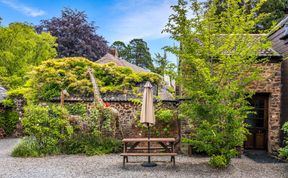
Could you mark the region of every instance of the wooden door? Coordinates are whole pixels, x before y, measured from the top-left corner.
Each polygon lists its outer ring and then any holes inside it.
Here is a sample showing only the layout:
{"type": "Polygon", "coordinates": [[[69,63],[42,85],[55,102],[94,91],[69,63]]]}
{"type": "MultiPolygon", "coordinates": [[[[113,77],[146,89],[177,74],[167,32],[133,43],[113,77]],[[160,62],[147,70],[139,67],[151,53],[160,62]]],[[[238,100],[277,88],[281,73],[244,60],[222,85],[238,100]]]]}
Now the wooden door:
{"type": "Polygon", "coordinates": [[[247,140],[244,144],[244,148],[247,149],[257,149],[266,150],[267,148],[268,128],[268,107],[269,95],[263,94],[256,94],[252,99],[250,102],[252,104],[250,105],[254,107],[255,114],[250,114],[246,120],[246,123],[249,125],[248,128],[250,135],[247,136],[247,140]]]}

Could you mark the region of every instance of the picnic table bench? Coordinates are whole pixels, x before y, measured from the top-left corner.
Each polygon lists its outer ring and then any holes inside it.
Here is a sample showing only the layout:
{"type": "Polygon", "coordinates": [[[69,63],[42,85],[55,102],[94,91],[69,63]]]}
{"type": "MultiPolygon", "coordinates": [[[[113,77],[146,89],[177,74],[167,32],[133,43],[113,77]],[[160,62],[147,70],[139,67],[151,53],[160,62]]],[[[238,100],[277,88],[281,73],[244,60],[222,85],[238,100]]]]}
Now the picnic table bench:
{"type": "Polygon", "coordinates": [[[124,144],[123,151],[124,152],[119,155],[123,156],[123,167],[125,167],[125,163],[128,162],[128,157],[131,156],[149,156],[147,157],[154,156],[171,156],[171,162],[173,162],[173,166],[175,166],[175,157],[177,154],[175,151],[175,138],[149,138],[151,139],[145,138],[127,138],[122,140],[123,144],[124,144]],[[157,143],[161,146],[155,147],[150,147],[150,150],[153,150],[153,152],[142,152],[149,149],[147,148],[149,147],[139,147],[137,146],[141,143],[153,143],[151,142],[157,143]],[[140,153],[139,150],[144,150],[140,153]]]}

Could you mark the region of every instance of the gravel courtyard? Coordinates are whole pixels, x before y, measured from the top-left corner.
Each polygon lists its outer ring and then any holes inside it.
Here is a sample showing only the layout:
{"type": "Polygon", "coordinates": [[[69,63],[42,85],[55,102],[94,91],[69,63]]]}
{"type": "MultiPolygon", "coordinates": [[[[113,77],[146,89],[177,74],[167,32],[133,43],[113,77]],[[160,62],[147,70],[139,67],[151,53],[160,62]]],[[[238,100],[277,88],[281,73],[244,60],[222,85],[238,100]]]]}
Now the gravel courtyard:
{"type": "Polygon", "coordinates": [[[221,170],[210,168],[207,164],[208,158],[196,157],[176,156],[176,168],[173,168],[168,158],[152,158],[157,161],[158,166],[154,168],[145,168],[140,165],[146,158],[130,158],[125,170],[122,167],[122,158],[117,154],[112,154],[108,155],[87,157],[88,156],[76,155],[71,156],[69,155],[53,156],[42,158],[14,158],[10,156],[11,151],[13,147],[18,141],[18,139],[5,139],[0,141],[0,177],[3,178],[17,177],[26,178],[36,178],[43,177],[47,178],[68,177],[131,177],[158,177],[156,178],[165,177],[237,177],[249,178],[251,177],[260,178],[264,177],[279,178],[288,178],[288,163],[268,162],[270,163],[255,161],[245,156],[240,159],[236,158],[232,160],[232,165],[227,169],[221,170]]]}

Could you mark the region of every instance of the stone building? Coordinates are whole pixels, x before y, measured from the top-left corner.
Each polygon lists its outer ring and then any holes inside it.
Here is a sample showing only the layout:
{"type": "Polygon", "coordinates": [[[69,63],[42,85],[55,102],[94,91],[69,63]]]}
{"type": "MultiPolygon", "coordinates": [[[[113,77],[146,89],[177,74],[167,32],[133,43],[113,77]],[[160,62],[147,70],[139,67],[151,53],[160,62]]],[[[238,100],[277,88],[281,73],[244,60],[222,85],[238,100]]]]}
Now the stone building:
{"type": "Polygon", "coordinates": [[[255,107],[256,114],[249,116],[246,121],[250,126],[249,128],[251,135],[248,136],[247,140],[244,144],[244,149],[260,149],[268,151],[270,153],[276,153],[279,148],[283,143],[283,133],[281,133],[281,127],[288,119],[288,61],[284,60],[288,58],[288,16],[277,25],[277,27],[268,34],[268,38],[272,43],[272,49],[262,51],[259,57],[268,57],[270,62],[257,64],[262,70],[261,76],[263,78],[249,87],[257,92],[251,101],[251,105],[255,107]]]}

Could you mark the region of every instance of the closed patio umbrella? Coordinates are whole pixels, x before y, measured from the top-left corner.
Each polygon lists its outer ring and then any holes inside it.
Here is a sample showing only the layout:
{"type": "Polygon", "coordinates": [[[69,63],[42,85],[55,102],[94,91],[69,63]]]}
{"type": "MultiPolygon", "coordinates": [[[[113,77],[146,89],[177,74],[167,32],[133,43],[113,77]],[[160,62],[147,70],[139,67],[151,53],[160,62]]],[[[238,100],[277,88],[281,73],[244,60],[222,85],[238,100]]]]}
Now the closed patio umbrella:
{"type": "MultiPolygon", "coordinates": [[[[150,126],[155,124],[155,119],[153,101],[153,92],[151,83],[148,80],[144,86],[144,90],[142,106],[140,120],[140,122],[147,125],[148,129],[148,153],[150,153],[150,126]]],[[[142,166],[147,167],[152,167],[156,166],[156,163],[151,162],[150,156],[148,156],[148,162],[143,163],[142,166]]]]}

